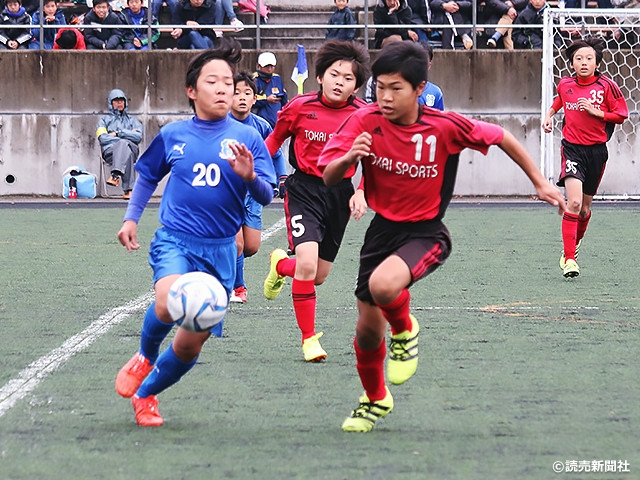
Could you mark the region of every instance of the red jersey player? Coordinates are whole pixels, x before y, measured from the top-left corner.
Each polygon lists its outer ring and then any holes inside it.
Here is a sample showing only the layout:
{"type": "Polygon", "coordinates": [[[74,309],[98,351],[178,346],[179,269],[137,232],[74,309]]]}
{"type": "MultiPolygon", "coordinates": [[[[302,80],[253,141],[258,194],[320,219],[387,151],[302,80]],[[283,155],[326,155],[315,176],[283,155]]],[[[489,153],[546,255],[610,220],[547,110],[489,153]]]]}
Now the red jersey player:
{"type": "Polygon", "coordinates": [[[579,248],[591,217],[591,205],[604,171],[608,157],[606,142],[610,139],[615,125],[623,122],[628,116],[628,109],[619,87],[610,79],[598,72],[605,41],[594,36],[572,42],[565,52],[571,67],[575,72],[575,76],[561,78],[557,88],[558,94],[543,121],[543,130],[548,133],[552,130],[552,116],[563,107],[565,113],[561,151],[562,169],[557,184],[565,188],[567,199],[567,211],[563,214],[562,227],[563,253],[560,259],[560,266],[565,277],[576,277],[580,271],[576,260],[579,248]]]}
{"type": "Polygon", "coordinates": [[[345,122],[329,142],[319,160],[325,183],[330,186],[350,175],[359,161],[363,167],[365,199],[376,214],[367,231],[361,252],[356,294],[359,313],[354,344],[358,372],[364,391],[359,405],[342,424],[342,430],[350,432],[366,432],[371,430],[378,418],[386,416],[393,409],[393,399],[384,378],[385,338],[388,323],[391,327],[390,353],[387,365],[389,383],[402,384],[410,378],[417,369],[419,323],[410,312],[410,286],[433,271],[445,261],[451,250],[450,235],[441,220],[452,196],[460,152],[467,147],[486,153],[490,145],[497,145],[518,164],[533,183],[540,198],[564,210],[563,194],[545,179],[524,148],[512,134],[493,124],[472,120],[452,112],[443,112],[417,104],[427,80],[426,53],[423,48],[410,42],[395,42],[383,47],[371,69],[377,81],[377,103],[357,111],[345,122]]]}
{"type": "Polygon", "coordinates": [[[367,78],[369,55],[362,45],[345,41],[331,40],[324,43],[316,55],[315,68],[320,91],[297,96],[280,111],[273,133],[265,140],[269,151],[275,153],[287,138],[291,137],[289,160],[296,171],[286,179],[284,205],[290,250],[294,251],[296,258],[289,258],[284,250],[277,249],[272,252],[270,260],[270,271],[264,283],[264,294],[267,299],[275,299],[284,286],[286,277],[293,277],[291,291],[295,316],[302,335],[302,349],[306,362],[321,362],[327,357],[318,340],[322,334],[315,331],[316,300],[316,285],[322,284],[328,275],[341,243],[351,212],[357,220],[367,208],[361,190],[356,195],[349,175],[332,187],[326,187],[316,161],[327,142],[345,119],[366,104],[354,95],[367,78]]]}

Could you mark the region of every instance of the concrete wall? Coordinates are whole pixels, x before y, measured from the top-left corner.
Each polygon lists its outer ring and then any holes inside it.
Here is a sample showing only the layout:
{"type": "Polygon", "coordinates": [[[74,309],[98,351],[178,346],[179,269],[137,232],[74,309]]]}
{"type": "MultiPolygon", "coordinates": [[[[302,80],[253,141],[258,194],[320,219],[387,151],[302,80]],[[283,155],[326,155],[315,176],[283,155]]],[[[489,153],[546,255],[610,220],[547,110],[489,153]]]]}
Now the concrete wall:
{"type": "MultiPolygon", "coordinates": [[[[191,116],[183,86],[186,66],[193,53],[177,51],[135,52],[2,51],[0,57],[0,195],[20,195],[27,194],[50,195],[60,194],[62,172],[71,165],[80,165],[95,173],[100,169],[100,156],[95,131],[97,119],[107,109],[106,96],[111,88],[122,88],[130,98],[130,112],[140,118],[145,128],[144,148],[164,124],[191,116]]],[[[498,123],[513,132],[536,160],[540,155],[540,96],[541,52],[532,52],[480,51],[436,51],[430,79],[443,89],[447,108],[478,118],[498,123]]],[[[467,151],[462,157],[456,193],[467,195],[505,195],[534,193],[527,180],[499,149],[492,148],[488,157],[467,151]]],[[[610,175],[618,183],[607,187],[610,192],[639,192],[637,162],[630,157],[623,173],[610,175]]],[[[277,70],[285,79],[289,94],[293,96],[297,90],[289,77],[296,60],[295,52],[276,51],[278,62],[277,70]]],[[[256,52],[246,50],[241,68],[252,71],[255,65],[256,52]]],[[[316,90],[317,82],[310,77],[305,84],[305,91],[316,90]]],[[[308,62],[312,73],[313,52],[308,52],[308,62]]]]}

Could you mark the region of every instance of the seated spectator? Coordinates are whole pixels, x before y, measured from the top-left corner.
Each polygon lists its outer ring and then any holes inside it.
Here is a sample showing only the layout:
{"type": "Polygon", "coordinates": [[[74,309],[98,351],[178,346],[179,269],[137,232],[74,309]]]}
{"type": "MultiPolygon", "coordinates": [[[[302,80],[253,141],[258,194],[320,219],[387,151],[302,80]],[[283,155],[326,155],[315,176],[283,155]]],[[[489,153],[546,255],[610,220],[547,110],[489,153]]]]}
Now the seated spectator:
{"type": "MultiPolygon", "coordinates": [[[[142,0],[128,0],[127,3],[128,6],[122,10],[121,14],[127,25],[140,25],[141,28],[124,29],[122,42],[124,50],[145,50],[149,49],[149,40],[148,36],[149,32],[148,25],[148,9],[142,6],[142,0]]],[[[151,30],[152,35],[151,40],[151,49],[160,36],[160,31],[156,28],[151,30]]],[[[158,21],[156,17],[152,17],[151,22],[152,25],[158,25],[158,21]]]]}
{"type": "Polygon", "coordinates": [[[465,28],[455,27],[455,25],[472,24],[472,3],[470,0],[430,0],[430,6],[432,14],[432,24],[448,24],[453,27],[443,29],[441,33],[443,49],[455,49],[455,38],[460,39],[465,49],[471,49],[473,46],[473,41],[470,36],[470,28],[465,28]]]}
{"type": "Polygon", "coordinates": [[[22,5],[22,0],[7,0],[6,5],[0,16],[0,50],[8,50],[27,49],[32,37],[30,29],[10,28],[2,28],[3,25],[31,25],[31,18],[22,5]]]}
{"type": "Polygon", "coordinates": [[[139,155],[139,145],[142,140],[143,126],[138,119],[128,114],[127,109],[128,105],[125,93],[119,89],[112,89],[108,96],[108,102],[110,113],[101,117],[97,125],[96,135],[100,143],[102,158],[111,168],[111,174],[106,183],[112,186],[122,186],[124,199],[129,199],[131,191],[135,182],[134,171],[134,165],[139,155]]]}
{"type": "MultiPolygon", "coordinates": [[[[375,25],[413,25],[411,18],[412,13],[407,3],[407,0],[378,0],[373,16],[375,25]]],[[[405,28],[381,27],[376,29],[374,48],[379,49],[383,47],[386,43],[400,39],[407,40],[418,41],[418,34],[413,30],[405,28]]]]}
{"type": "MultiPolygon", "coordinates": [[[[43,0],[43,25],[66,25],[66,20],[63,12],[58,7],[57,0],[43,0]]],[[[57,33],[59,29],[43,29],[43,42],[42,49],[52,50],[57,33]]],[[[40,28],[31,28],[32,40],[29,44],[29,49],[37,50],[41,48],[40,41],[40,28]]],[[[37,10],[32,17],[32,25],[40,25],[41,21],[41,14],[37,10]]]]}
{"type": "MultiPolygon", "coordinates": [[[[431,11],[428,0],[407,0],[412,12],[412,23],[418,25],[431,23],[431,11]]],[[[428,43],[429,37],[429,33],[427,29],[421,28],[414,28],[414,30],[418,36],[418,41],[421,43],[428,43]]]]}
{"type": "Polygon", "coordinates": [[[174,25],[185,25],[189,28],[176,28],[171,32],[171,36],[177,40],[177,45],[179,49],[204,49],[213,48],[217,34],[210,28],[200,28],[199,25],[210,25],[215,24],[215,9],[214,0],[181,0],[176,10],[176,16],[173,20],[174,25]]]}
{"type": "MultiPolygon", "coordinates": [[[[542,32],[542,28],[518,28],[513,31],[512,36],[515,49],[541,49],[543,44],[542,32]]],[[[529,2],[523,10],[516,18],[514,24],[519,25],[543,25],[543,20],[544,10],[548,6],[545,0],[529,0],[529,2]]]]}
{"type": "Polygon", "coordinates": [[[83,34],[77,28],[62,28],[58,30],[53,47],[54,50],[86,50],[86,47],[83,34]]]}
{"type": "Polygon", "coordinates": [[[161,8],[163,3],[165,3],[169,9],[170,13],[171,21],[176,17],[179,0],[152,0],[151,3],[152,14],[154,18],[160,19],[161,8]]]}
{"type": "Polygon", "coordinates": [[[121,49],[121,42],[124,32],[121,28],[100,28],[100,26],[107,25],[122,25],[123,22],[119,14],[111,11],[108,0],[93,0],[93,6],[91,10],[87,12],[83,20],[84,29],[83,31],[87,50],[114,50],[121,49]]]}
{"type": "MultiPolygon", "coordinates": [[[[485,0],[480,4],[478,13],[479,23],[484,24],[512,25],[519,12],[526,7],[528,0],[485,0]]],[[[513,51],[512,29],[505,27],[494,28],[485,28],[485,35],[489,37],[486,44],[490,48],[497,48],[501,39],[505,49],[513,51]]]]}
{"type": "MultiPolygon", "coordinates": [[[[328,25],[355,25],[356,21],[352,11],[348,6],[348,0],[334,0],[334,2],[336,9],[331,16],[328,22],[328,25]]],[[[327,28],[325,38],[327,40],[334,39],[348,41],[353,41],[357,30],[353,29],[327,28]]]]}
{"type": "Polygon", "coordinates": [[[238,19],[236,14],[233,8],[233,4],[232,0],[216,0],[215,7],[215,25],[224,25],[225,16],[229,19],[230,25],[235,28],[235,31],[238,32],[244,30],[244,26],[243,22],[238,19]]]}

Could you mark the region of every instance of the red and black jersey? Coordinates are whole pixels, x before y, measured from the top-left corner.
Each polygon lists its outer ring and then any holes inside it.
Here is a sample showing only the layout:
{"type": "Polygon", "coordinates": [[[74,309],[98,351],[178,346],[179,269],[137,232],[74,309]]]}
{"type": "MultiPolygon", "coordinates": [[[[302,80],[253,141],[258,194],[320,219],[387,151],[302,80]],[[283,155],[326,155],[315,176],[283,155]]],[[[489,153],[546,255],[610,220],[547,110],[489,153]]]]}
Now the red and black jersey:
{"type": "Polygon", "coordinates": [[[484,122],[472,120],[452,112],[443,112],[423,106],[417,122],[407,126],[395,124],[384,118],[376,103],[354,113],[342,126],[329,142],[318,161],[322,169],[332,161],[341,157],[348,152],[357,136],[368,131],[372,137],[371,154],[361,160],[363,171],[365,196],[370,207],[385,218],[397,222],[418,222],[442,218],[452,197],[460,152],[466,148],[472,148],[486,154],[489,146],[498,144],[503,140],[504,132],[500,126],[484,122]]]}
{"type": "Polygon", "coordinates": [[[299,95],[289,102],[279,113],[275,128],[266,140],[268,150],[275,153],[285,140],[290,137],[289,161],[292,166],[306,174],[318,177],[323,177],[317,165],[318,158],[328,141],[347,117],[360,108],[368,105],[362,100],[353,96],[342,106],[331,106],[323,100],[321,91],[313,93],[299,95]]]}
{"type": "Polygon", "coordinates": [[[554,100],[552,107],[556,112],[563,108],[565,116],[562,132],[565,139],[571,143],[581,145],[590,145],[606,143],[610,139],[615,125],[623,122],[628,116],[628,108],[625,100],[617,84],[604,75],[596,75],[583,81],[576,76],[561,78],[557,88],[558,95],[554,100]],[[580,109],[577,100],[581,98],[589,99],[590,103],[600,110],[606,112],[603,119],[597,118],[587,112],[580,109]]]}

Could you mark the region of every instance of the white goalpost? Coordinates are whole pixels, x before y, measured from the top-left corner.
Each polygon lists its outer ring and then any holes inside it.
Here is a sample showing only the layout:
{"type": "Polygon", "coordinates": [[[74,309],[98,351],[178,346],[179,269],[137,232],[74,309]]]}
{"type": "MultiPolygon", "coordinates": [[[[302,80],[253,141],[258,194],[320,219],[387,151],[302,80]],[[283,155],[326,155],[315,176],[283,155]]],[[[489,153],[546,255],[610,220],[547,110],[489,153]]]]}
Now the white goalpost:
{"type": "MultiPolygon", "coordinates": [[[[640,105],[640,9],[617,8],[611,9],[566,9],[546,8],[543,29],[544,37],[542,65],[541,119],[545,116],[556,94],[556,86],[561,77],[573,75],[563,52],[572,41],[589,35],[602,37],[607,44],[599,71],[614,80],[620,87],[629,107],[629,118],[621,125],[617,125],[613,135],[608,143],[609,160],[599,191],[598,198],[619,199],[640,199],[640,105]]],[[[541,133],[541,170],[549,180],[555,183],[558,175],[561,130],[565,113],[561,111],[554,116],[554,128],[552,133],[541,133]]]]}

